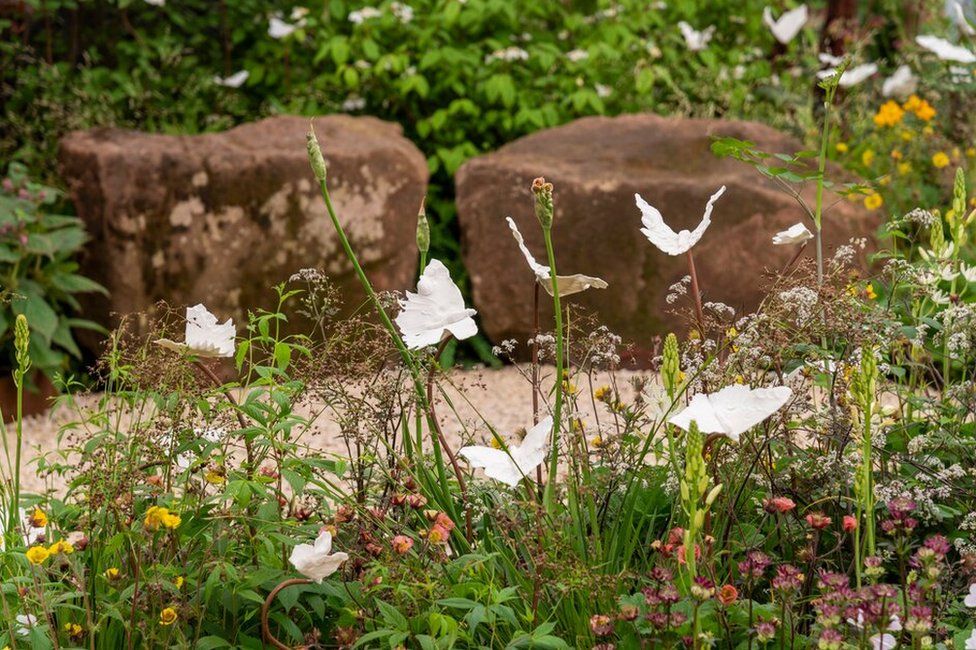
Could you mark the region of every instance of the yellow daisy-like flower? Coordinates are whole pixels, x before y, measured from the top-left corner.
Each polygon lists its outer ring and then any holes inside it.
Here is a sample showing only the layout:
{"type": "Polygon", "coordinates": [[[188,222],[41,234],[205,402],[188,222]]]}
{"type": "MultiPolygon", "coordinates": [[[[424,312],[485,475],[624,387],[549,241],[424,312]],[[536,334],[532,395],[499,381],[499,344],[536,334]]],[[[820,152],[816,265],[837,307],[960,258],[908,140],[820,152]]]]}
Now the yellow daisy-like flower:
{"type": "Polygon", "coordinates": [[[178,575],[174,581],[175,586],[179,589],[183,586],[184,582],[185,582],[183,577],[178,575]]]}
{"type": "Polygon", "coordinates": [[[222,472],[215,469],[207,471],[204,477],[206,482],[211,484],[218,485],[222,484],[226,482],[226,478],[222,472]]]}
{"type": "Polygon", "coordinates": [[[178,615],[174,607],[165,607],[160,613],[159,623],[163,626],[169,626],[176,622],[178,615]]]}
{"type": "Polygon", "coordinates": [[[909,130],[905,129],[901,131],[900,136],[902,140],[907,142],[912,140],[914,138],[914,134],[909,130]]]}
{"type": "Polygon", "coordinates": [[[865,289],[865,296],[870,300],[876,300],[877,296],[872,284],[868,283],[865,289]]]}
{"type": "Polygon", "coordinates": [[[590,439],[590,443],[593,448],[598,449],[603,446],[604,442],[601,436],[597,435],[590,439]]]}
{"type": "Polygon", "coordinates": [[[880,208],[883,204],[883,196],[875,192],[868,195],[864,200],[864,206],[869,210],[874,210],[880,208]]]}
{"type": "Polygon", "coordinates": [[[861,160],[862,164],[866,167],[870,167],[873,162],[875,158],[875,153],[872,149],[867,149],[862,153],[861,160]]]}
{"type": "Polygon", "coordinates": [[[976,158],[976,147],[970,147],[966,149],[965,153],[967,157],[972,158],[976,158]]]}
{"type": "Polygon", "coordinates": [[[745,383],[745,379],[743,375],[739,374],[734,377],[734,383],[739,385],[743,385],[745,383]]]}
{"type": "Polygon", "coordinates": [[[899,104],[893,100],[889,100],[879,108],[878,113],[872,118],[877,127],[893,127],[901,122],[905,112],[899,104]]]}
{"type": "Polygon", "coordinates": [[[177,527],[181,522],[180,516],[170,513],[168,508],[157,506],[151,506],[146,512],[144,522],[147,529],[152,530],[156,530],[161,526],[172,529],[177,527]]]}
{"type": "Polygon", "coordinates": [[[28,519],[31,526],[37,528],[45,528],[48,524],[48,517],[42,510],[37,507],[36,506],[28,519]]]}
{"type": "Polygon", "coordinates": [[[175,514],[167,513],[162,519],[162,523],[166,528],[173,529],[177,528],[181,523],[181,517],[175,514]]]}
{"type": "Polygon", "coordinates": [[[489,446],[495,449],[502,449],[503,445],[501,441],[494,435],[489,442],[489,446]]]}
{"type": "Polygon", "coordinates": [[[939,151],[933,155],[931,161],[934,167],[941,169],[949,165],[950,161],[949,156],[944,152],[939,151]]]}
{"type": "Polygon", "coordinates": [[[920,119],[927,122],[933,119],[937,113],[936,109],[924,99],[923,99],[914,111],[915,115],[920,119]]]}
{"type": "Polygon", "coordinates": [[[38,565],[44,562],[49,558],[51,554],[49,550],[43,546],[34,546],[27,550],[26,555],[28,561],[32,564],[38,565]]]}
{"type": "Polygon", "coordinates": [[[603,385],[594,390],[594,398],[598,401],[603,401],[610,397],[612,393],[611,387],[607,385],[603,385]]]}
{"type": "Polygon", "coordinates": [[[110,581],[118,580],[120,576],[120,570],[115,567],[111,567],[106,569],[103,575],[110,581]]]}
{"type": "Polygon", "coordinates": [[[838,142],[835,146],[835,150],[839,153],[845,153],[849,151],[849,147],[847,143],[843,142],[838,142]]]}
{"type": "Polygon", "coordinates": [[[933,135],[935,131],[931,125],[926,125],[922,130],[923,135],[928,136],[929,136],[933,135]]]}
{"type": "Polygon", "coordinates": [[[74,551],[73,545],[63,539],[54,543],[47,548],[50,555],[56,555],[60,553],[69,554],[74,551]]]}
{"type": "Polygon", "coordinates": [[[902,162],[897,165],[897,170],[900,175],[906,175],[910,173],[913,169],[911,163],[906,162],[902,162]]]}

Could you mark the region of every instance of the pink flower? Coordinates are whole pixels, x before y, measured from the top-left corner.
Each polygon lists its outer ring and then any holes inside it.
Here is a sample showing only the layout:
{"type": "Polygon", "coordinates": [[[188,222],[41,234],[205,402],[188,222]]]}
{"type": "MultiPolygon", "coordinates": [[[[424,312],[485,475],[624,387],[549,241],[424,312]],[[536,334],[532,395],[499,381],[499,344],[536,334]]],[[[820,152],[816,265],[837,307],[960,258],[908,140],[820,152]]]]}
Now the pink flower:
{"type": "Polygon", "coordinates": [[[403,555],[410,551],[414,543],[413,539],[404,535],[398,535],[393,538],[392,543],[393,550],[399,555],[403,555]]]}

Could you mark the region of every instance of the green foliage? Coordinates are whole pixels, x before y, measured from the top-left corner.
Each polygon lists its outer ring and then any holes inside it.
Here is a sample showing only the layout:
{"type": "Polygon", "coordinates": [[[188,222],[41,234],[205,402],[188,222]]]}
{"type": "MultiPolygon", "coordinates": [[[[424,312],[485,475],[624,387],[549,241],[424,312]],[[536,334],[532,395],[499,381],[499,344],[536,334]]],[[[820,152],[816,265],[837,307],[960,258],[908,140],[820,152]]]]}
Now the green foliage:
{"type": "Polygon", "coordinates": [[[57,191],[29,180],[23,165],[12,163],[0,189],[0,280],[3,288],[3,302],[0,308],[0,346],[8,367],[13,367],[15,334],[13,324],[16,316],[25,315],[32,331],[29,353],[33,366],[50,375],[68,369],[69,359],[80,360],[81,353],[74,339],[73,330],[78,328],[99,329],[94,323],[74,317],[81,309],[76,296],[81,293],[105,291],[100,285],[78,273],[78,265],[73,259],[88,238],[78,217],[49,213],[60,197],[57,191]]]}

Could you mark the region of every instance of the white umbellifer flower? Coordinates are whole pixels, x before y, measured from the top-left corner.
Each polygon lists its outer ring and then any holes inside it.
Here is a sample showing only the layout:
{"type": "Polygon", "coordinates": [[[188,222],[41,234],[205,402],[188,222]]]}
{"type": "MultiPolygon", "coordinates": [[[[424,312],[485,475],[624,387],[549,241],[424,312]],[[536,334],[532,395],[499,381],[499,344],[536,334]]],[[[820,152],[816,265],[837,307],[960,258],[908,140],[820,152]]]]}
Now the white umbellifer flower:
{"type": "Polygon", "coordinates": [[[460,290],[451,279],[448,269],[438,259],[432,259],[418,281],[417,293],[406,292],[406,299],[400,301],[401,310],[395,321],[402,333],[405,344],[412,349],[418,349],[438,344],[446,332],[461,340],[477,335],[477,327],[472,317],[477,311],[465,307],[460,290]]]}
{"type": "Polygon", "coordinates": [[[962,35],[971,36],[976,35],[976,30],[969,22],[966,17],[964,8],[962,4],[959,0],[950,0],[947,4],[947,15],[957,27],[962,35]]]}
{"type": "Polygon", "coordinates": [[[155,343],[169,349],[179,352],[185,352],[196,356],[216,358],[223,357],[230,357],[234,355],[236,332],[232,318],[220,325],[215,317],[202,303],[186,309],[185,343],[180,343],[165,339],[156,340],[155,343]]]}
{"type": "Polygon", "coordinates": [[[528,52],[522,48],[513,45],[502,49],[497,50],[486,56],[485,62],[490,63],[496,60],[500,60],[510,62],[528,60],[529,56],[528,52]]]}
{"type": "MultiPolygon", "coordinates": [[[[877,73],[878,67],[876,63],[867,63],[850,68],[844,71],[839,81],[839,86],[846,88],[852,87],[862,82],[877,73]]],[[[825,70],[818,72],[818,78],[823,79],[833,76],[836,72],[836,68],[830,68],[825,70]]]]}
{"type": "Polygon", "coordinates": [[[20,614],[15,617],[18,627],[16,631],[18,635],[26,636],[30,634],[32,628],[34,628],[38,623],[38,618],[31,614],[20,614]]]}
{"type": "Polygon", "coordinates": [[[394,16],[403,24],[411,22],[414,16],[414,11],[411,6],[398,2],[394,2],[390,4],[390,9],[394,16]]]}
{"type": "Polygon", "coordinates": [[[581,49],[574,49],[566,53],[566,58],[573,62],[579,62],[585,60],[589,57],[588,51],[581,49]]]}
{"type": "Polygon", "coordinates": [[[696,421],[699,431],[724,435],[737,442],[741,434],[766,419],[785,405],[792,395],[791,389],[784,386],[752,389],[743,385],[732,385],[710,394],[700,393],[694,396],[687,407],[682,411],[669,419],[669,422],[685,430],[689,429],[692,421],[696,421]]]}
{"type": "Polygon", "coordinates": [[[687,47],[691,51],[696,52],[704,49],[712,38],[716,29],[714,25],[699,31],[694,29],[686,21],[680,21],[678,25],[687,47]]]}
{"type": "Polygon", "coordinates": [[[529,430],[519,446],[509,446],[507,451],[487,446],[467,446],[460,449],[459,453],[466,458],[473,467],[483,468],[486,476],[512,487],[516,487],[523,477],[528,477],[545,459],[549,444],[549,435],[552,429],[553,421],[551,417],[547,417],[529,430]]]}
{"type": "Polygon", "coordinates": [[[914,74],[910,66],[903,64],[897,68],[895,72],[883,82],[882,89],[882,93],[884,97],[895,97],[900,99],[904,99],[916,91],[918,80],[914,74]]]}
{"type": "Polygon", "coordinates": [[[316,539],[313,544],[299,544],[293,548],[289,560],[298,572],[317,583],[321,583],[323,579],[337,571],[342,563],[348,559],[348,554],[341,552],[332,553],[332,534],[327,531],[322,531],[316,539]]]}
{"type": "Polygon", "coordinates": [[[771,8],[767,6],[763,10],[763,21],[767,25],[778,42],[785,45],[792,41],[805,25],[809,16],[808,9],[805,3],[798,7],[782,14],[778,20],[773,19],[771,8]]]}
{"type": "Polygon", "coordinates": [[[349,13],[348,20],[357,25],[362,24],[367,20],[380,17],[382,16],[382,11],[374,7],[366,7],[349,13]]]}
{"type": "Polygon", "coordinates": [[[216,85],[232,88],[238,88],[245,83],[249,76],[249,71],[245,70],[243,70],[226,77],[214,76],[213,80],[216,85]]]}
{"type": "Polygon", "coordinates": [[[785,230],[779,232],[773,236],[772,241],[773,245],[786,245],[803,243],[815,237],[806,227],[803,223],[798,223],[785,230]]]}
{"type": "MultiPolygon", "coordinates": [[[[553,295],[550,267],[538,263],[525,244],[523,238],[514,221],[511,217],[506,217],[508,224],[517,243],[531,270],[539,283],[549,294],[553,295]]],[[[556,275],[556,283],[560,296],[565,296],[584,291],[590,288],[604,289],[609,285],[602,279],[581,274],[575,274],[566,276],[556,275]]]]}
{"type": "Polygon", "coordinates": [[[974,583],[969,586],[969,593],[964,600],[964,604],[968,607],[972,608],[976,608],[976,583],[974,583]]]}
{"type": "Polygon", "coordinates": [[[269,20],[269,24],[268,33],[271,38],[280,39],[288,37],[298,29],[298,25],[286,22],[279,16],[272,16],[269,20]]]}
{"type": "Polygon", "coordinates": [[[353,112],[364,109],[366,105],[366,100],[358,95],[350,95],[342,102],[341,109],[345,112],[353,112]]]}
{"type": "Polygon", "coordinates": [[[640,230],[648,239],[653,244],[663,252],[673,256],[681,255],[689,250],[699,241],[710,224],[710,217],[715,201],[722,196],[726,189],[724,185],[710,197],[706,205],[703,217],[699,225],[692,231],[682,230],[676,234],[664,221],[663,217],[659,211],[644,200],[639,194],[635,194],[636,203],[642,214],[642,222],[644,227],[640,230]]]}
{"type": "Polygon", "coordinates": [[[969,637],[965,640],[965,650],[976,650],[976,627],[971,632],[969,637]]]}
{"type": "Polygon", "coordinates": [[[598,97],[603,98],[609,97],[612,93],[612,89],[610,86],[602,84],[596,84],[594,88],[596,93],[598,97]]]}
{"type": "Polygon", "coordinates": [[[964,47],[957,45],[951,43],[945,39],[931,35],[918,35],[915,40],[918,45],[932,52],[942,60],[967,64],[972,63],[976,63],[976,55],[970,50],[964,47]]]}
{"type": "Polygon", "coordinates": [[[822,64],[832,68],[835,68],[841,64],[844,60],[844,56],[835,56],[825,52],[818,53],[818,58],[822,64]]]}

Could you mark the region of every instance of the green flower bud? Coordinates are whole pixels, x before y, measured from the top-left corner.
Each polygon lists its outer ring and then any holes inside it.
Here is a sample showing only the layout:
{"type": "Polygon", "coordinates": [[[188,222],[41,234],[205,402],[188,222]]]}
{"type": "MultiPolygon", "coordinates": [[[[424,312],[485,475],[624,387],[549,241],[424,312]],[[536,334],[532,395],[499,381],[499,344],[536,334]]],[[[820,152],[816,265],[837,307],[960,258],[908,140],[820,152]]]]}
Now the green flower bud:
{"type": "Polygon", "coordinates": [[[416,239],[418,250],[423,253],[429,252],[430,243],[430,229],[425,210],[425,198],[421,204],[419,212],[416,233],[416,239]]]}
{"type": "Polygon", "coordinates": [[[669,399],[674,400],[680,381],[680,359],[677,339],[674,333],[669,333],[665,339],[663,349],[663,357],[661,369],[661,375],[662,381],[669,399]]]}
{"type": "Polygon", "coordinates": [[[18,387],[22,386],[23,378],[29,370],[31,363],[29,352],[30,333],[28,320],[23,314],[19,314],[16,318],[15,323],[15,355],[18,366],[14,373],[14,381],[18,387]]]}
{"type": "Polygon", "coordinates": [[[321,183],[325,183],[327,176],[327,167],[320,147],[313,129],[310,127],[307,137],[307,149],[311,167],[316,178],[321,183]]]}

